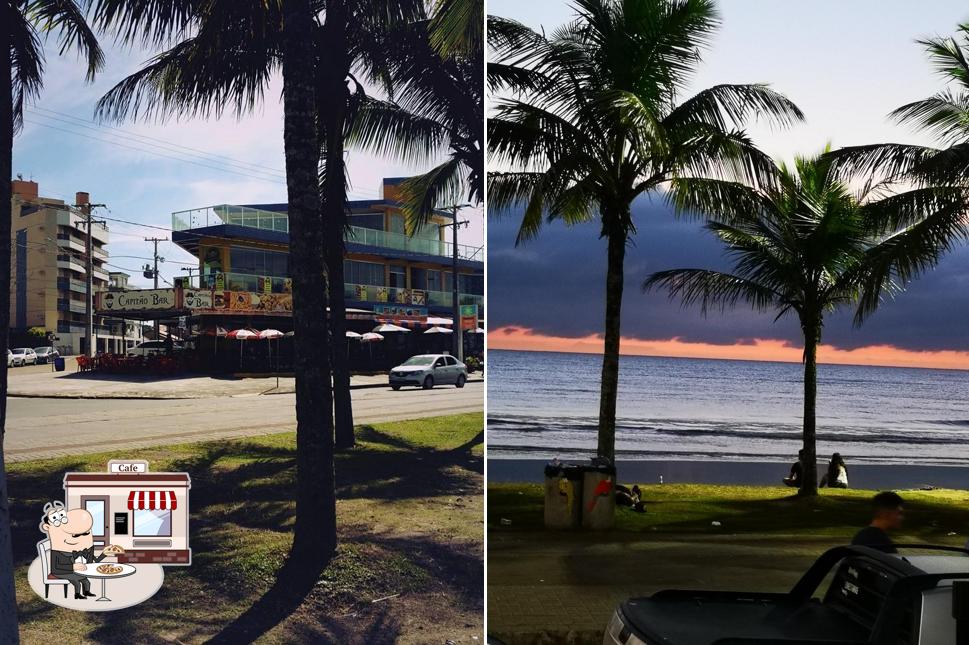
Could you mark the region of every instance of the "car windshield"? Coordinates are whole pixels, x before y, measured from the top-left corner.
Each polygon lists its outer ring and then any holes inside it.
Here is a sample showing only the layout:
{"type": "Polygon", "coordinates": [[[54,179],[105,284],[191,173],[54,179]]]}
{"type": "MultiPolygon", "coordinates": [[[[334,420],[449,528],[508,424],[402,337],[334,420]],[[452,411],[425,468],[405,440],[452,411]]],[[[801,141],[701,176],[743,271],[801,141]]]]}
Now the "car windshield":
{"type": "Polygon", "coordinates": [[[416,356],[409,359],[402,364],[404,366],[424,366],[431,365],[435,359],[435,356],[416,356]]]}
{"type": "Polygon", "coordinates": [[[13,351],[14,354],[26,354],[28,350],[27,348],[15,348],[13,351]]]}
{"type": "Polygon", "coordinates": [[[40,347],[35,349],[35,352],[38,353],[45,354],[51,351],[51,347],[40,347]]]}

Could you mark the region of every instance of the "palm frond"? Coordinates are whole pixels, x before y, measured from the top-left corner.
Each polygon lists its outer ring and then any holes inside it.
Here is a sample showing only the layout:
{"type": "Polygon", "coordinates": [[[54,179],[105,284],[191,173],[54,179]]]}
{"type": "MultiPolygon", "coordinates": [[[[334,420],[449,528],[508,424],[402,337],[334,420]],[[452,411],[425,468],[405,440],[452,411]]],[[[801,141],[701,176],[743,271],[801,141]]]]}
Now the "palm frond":
{"type": "Polygon", "coordinates": [[[448,140],[446,128],[437,122],[410,112],[391,102],[369,97],[362,101],[347,138],[347,145],[357,146],[410,163],[424,163],[440,155],[445,149],[448,140]]]}
{"type": "Polygon", "coordinates": [[[804,114],[795,104],[783,95],[773,90],[767,85],[754,84],[750,85],[717,85],[702,91],[675,107],[664,120],[668,128],[690,123],[704,123],[713,125],[722,130],[744,127],[751,117],[762,118],[771,125],[786,127],[804,120],[804,114]]]}
{"type": "Polygon", "coordinates": [[[132,44],[140,44],[157,47],[176,42],[189,35],[188,31],[198,18],[204,6],[210,4],[210,0],[84,0],[85,4],[92,12],[92,23],[97,27],[104,30],[113,30],[121,42],[132,44]]]}
{"type": "Polygon", "coordinates": [[[22,126],[23,108],[26,103],[38,97],[43,83],[43,71],[44,61],[42,45],[33,24],[16,8],[4,4],[3,9],[9,18],[10,24],[2,28],[8,29],[11,37],[11,66],[13,86],[13,99],[12,110],[14,132],[18,132],[22,126]]]}
{"type": "Polygon", "coordinates": [[[426,225],[432,215],[440,208],[446,208],[455,204],[461,199],[463,182],[461,161],[452,157],[424,174],[409,178],[400,184],[401,208],[405,215],[408,233],[412,234],[426,225]]]}
{"type": "Polygon", "coordinates": [[[642,283],[642,291],[647,292],[653,289],[663,289],[669,292],[670,300],[679,299],[684,307],[699,306],[702,314],[706,315],[711,308],[716,308],[723,312],[742,303],[747,304],[757,311],[769,311],[783,305],[784,301],[782,295],[769,288],[742,277],[727,273],[703,269],[676,269],[653,273],[642,283]]]}
{"type": "Polygon", "coordinates": [[[102,69],[104,64],[104,56],[94,33],[88,24],[83,11],[73,0],[31,0],[26,7],[25,12],[29,20],[33,21],[41,32],[56,32],[60,45],[59,53],[63,55],[67,50],[76,49],[87,61],[87,81],[93,80],[96,73],[102,69]]]}
{"type": "Polygon", "coordinates": [[[437,0],[430,24],[430,41],[435,50],[444,58],[457,55],[468,56],[483,55],[484,3],[480,0],[437,0]]]}

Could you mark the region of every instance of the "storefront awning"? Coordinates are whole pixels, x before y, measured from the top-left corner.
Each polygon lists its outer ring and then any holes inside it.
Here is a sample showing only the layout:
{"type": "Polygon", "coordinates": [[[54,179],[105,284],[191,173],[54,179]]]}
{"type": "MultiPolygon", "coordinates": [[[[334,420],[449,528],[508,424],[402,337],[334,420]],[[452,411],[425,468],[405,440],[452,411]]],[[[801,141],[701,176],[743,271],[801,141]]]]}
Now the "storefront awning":
{"type": "Polygon", "coordinates": [[[127,506],[129,510],[174,510],[178,507],[174,491],[165,490],[159,491],[133,491],[129,493],[127,506]]]}

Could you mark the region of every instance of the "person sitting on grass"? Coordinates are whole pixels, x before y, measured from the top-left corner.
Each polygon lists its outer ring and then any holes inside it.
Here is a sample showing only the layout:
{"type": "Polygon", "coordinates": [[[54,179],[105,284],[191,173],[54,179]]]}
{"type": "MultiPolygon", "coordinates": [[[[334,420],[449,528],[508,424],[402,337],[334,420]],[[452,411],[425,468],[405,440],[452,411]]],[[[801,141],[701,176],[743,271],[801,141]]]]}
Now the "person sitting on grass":
{"type": "Polygon", "coordinates": [[[874,515],[870,525],[859,531],[852,540],[850,544],[870,547],[881,550],[887,553],[898,553],[888,532],[900,530],[904,520],[904,503],[902,497],[893,491],[879,492],[873,499],[874,515]]]}
{"type": "Polygon", "coordinates": [[[848,485],[847,468],[842,456],[837,452],[833,454],[828,466],[827,473],[823,476],[818,486],[822,488],[825,487],[847,489],[848,485]]]}
{"type": "Polygon", "coordinates": [[[646,512],[645,504],[641,499],[641,492],[638,485],[633,485],[631,489],[623,485],[615,484],[615,499],[617,506],[622,506],[629,507],[638,512],[646,512]]]}
{"type": "Polygon", "coordinates": [[[803,475],[803,467],[804,449],[798,451],[798,459],[792,466],[789,475],[783,479],[783,483],[787,486],[796,488],[800,488],[801,482],[803,475]]]}

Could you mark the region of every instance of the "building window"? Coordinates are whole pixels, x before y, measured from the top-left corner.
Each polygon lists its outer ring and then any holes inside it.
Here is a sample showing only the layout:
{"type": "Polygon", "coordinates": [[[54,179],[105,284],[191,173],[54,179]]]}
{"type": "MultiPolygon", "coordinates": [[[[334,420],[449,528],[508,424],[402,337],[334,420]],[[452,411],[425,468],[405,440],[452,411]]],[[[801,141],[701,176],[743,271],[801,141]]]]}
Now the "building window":
{"type": "Polygon", "coordinates": [[[247,274],[257,276],[288,277],[288,254],[284,253],[239,247],[232,247],[230,251],[230,267],[232,273],[247,274]]]}
{"type": "Polygon", "coordinates": [[[380,264],[349,260],[344,261],[344,279],[346,283],[376,286],[385,286],[384,265],[380,264]]]}
{"type": "Polygon", "coordinates": [[[137,537],[171,537],[172,519],[170,510],[134,510],[134,531],[133,535],[137,537]]]}
{"type": "Polygon", "coordinates": [[[466,294],[483,295],[484,282],[483,275],[475,274],[459,274],[459,291],[466,294]]]}
{"type": "Polygon", "coordinates": [[[424,290],[428,289],[427,285],[429,272],[427,269],[419,268],[415,268],[411,267],[411,287],[414,289],[424,290]]]}
{"type": "Polygon", "coordinates": [[[384,217],[383,213],[362,213],[360,214],[351,214],[349,218],[349,223],[353,226],[375,230],[384,230],[384,217]]]}
{"type": "Polygon", "coordinates": [[[390,277],[389,284],[390,287],[402,288],[406,288],[406,268],[402,265],[390,265],[389,272],[390,277]]]}
{"type": "Polygon", "coordinates": [[[396,213],[392,213],[390,216],[390,225],[389,230],[394,233],[401,234],[406,234],[405,219],[404,215],[396,213]]]}

